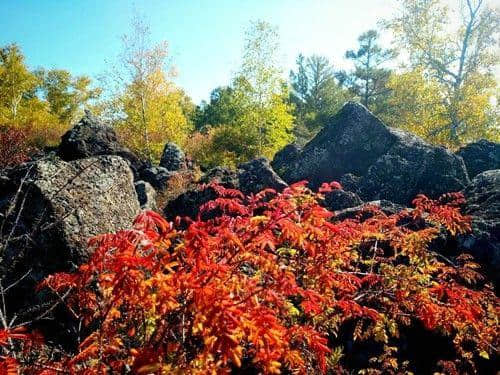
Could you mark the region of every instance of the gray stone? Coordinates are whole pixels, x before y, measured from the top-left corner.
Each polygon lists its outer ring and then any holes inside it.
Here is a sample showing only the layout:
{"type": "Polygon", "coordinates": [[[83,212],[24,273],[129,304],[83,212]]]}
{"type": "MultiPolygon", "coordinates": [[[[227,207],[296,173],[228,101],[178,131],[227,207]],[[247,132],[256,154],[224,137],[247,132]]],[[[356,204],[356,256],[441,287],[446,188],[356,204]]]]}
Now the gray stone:
{"type": "Polygon", "coordinates": [[[165,145],[160,161],[159,166],[164,168],[170,171],[178,171],[187,168],[187,163],[185,155],[183,151],[173,142],[170,142],[165,145]]]}
{"type": "MultiPolygon", "coordinates": [[[[300,152],[298,156],[291,152],[290,162],[286,165],[281,161],[279,163],[281,175],[286,182],[290,183],[301,180],[308,180],[312,188],[319,187],[321,183],[345,179],[345,175],[359,176],[359,185],[356,189],[364,200],[386,199],[406,205],[418,194],[422,193],[434,198],[443,193],[461,190],[470,182],[462,159],[443,147],[431,146],[415,135],[396,129],[385,126],[379,119],[358,103],[348,102],[300,152]]],[[[349,191],[355,187],[345,188],[349,191]]]]}
{"type": "Polygon", "coordinates": [[[483,172],[476,176],[463,192],[466,199],[465,213],[472,216],[472,225],[473,229],[472,233],[460,236],[459,239],[459,246],[464,250],[474,255],[485,267],[497,285],[500,280],[500,169],[483,172]]]}
{"type": "Polygon", "coordinates": [[[480,173],[489,170],[500,169],[500,144],[483,139],[467,145],[459,149],[457,155],[461,156],[463,159],[467,168],[470,178],[474,177],[480,173]]]}
{"type": "Polygon", "coordinates": [[[152,210],[157,211],[156,198],[156,192],[154,188],[148,182],[142,181],[137,181],[135,184],[135,188],[138,198],[141,209],[148,210],[152,210]]]}
{"type": "Polygon", "coordinates": [[[119,143],[117,135],[113,128],[102,123],[87,110],[85,115],[82,119],[63,135],[57,153],[64,161],[69,161],[102,155],[117,155],[122,157],[127,160],[135,175],[137,174],[139,169],[142,168],[144,163],[133,153],[128,149],[119,143]]]}
{"type": "Polygon", "coordinates": [[[279,191],[288,186],[287,183],[282,180],[271,167],[268,160],[264,158],[258,158],[246,163],[238,165],[239,171],[238,177],[240,190],[245,194],[256,193],[266,188],[271,188],[279,191]]]}

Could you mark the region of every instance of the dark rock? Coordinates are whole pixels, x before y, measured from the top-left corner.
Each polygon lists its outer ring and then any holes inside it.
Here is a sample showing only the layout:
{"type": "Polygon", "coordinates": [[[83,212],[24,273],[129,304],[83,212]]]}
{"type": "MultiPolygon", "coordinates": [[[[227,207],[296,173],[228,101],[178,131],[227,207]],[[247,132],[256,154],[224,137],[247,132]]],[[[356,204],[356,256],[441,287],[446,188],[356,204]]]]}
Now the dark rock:
{"type": "Polygon", "coordinates": [[[143,181],[136,181],[135,184],[135,188],[138,198],[141,209],[148,210],[157,210],[156,201],[156,192],[154,188],[147,182],[143,181]]]}
{"type": "Polygon", "coordinates": [[[466,198],[466,205],[464,209],[465,214],[472,215],[472,221],[473,233],[459,236],[459,243],[461,248],[475,256],[485,267],[497,285],[500,280],[500,169],[483,172],[475,177],[467,188],[463,191],[466,198]]]}
{"type": "Polygon", "coordinates": [[[239,188],[238,173],[235,171],[227,168],[221,167],[216,167],[211,169],[200,178],[200,183],[204,184],[208,184],[214,182],[219,184],[227,188],[235,189],[239,188]]]}
{"type": "Polygon", "coordinates": [[[287,167],[295,162],[299,156],[301,150],[299,146],[295,144],[289,144],[281,150],[276,153],[271,164],[272,168],[280,175],[283,173],[286,173],[287,167]]]}
{"type": "Polygon", "coordinates": [[[173,142],[170,142],[165,145],[160,161],[159,166],[164,168],[170,171],[178,171],[182,169],[187,169],[187,164],[186,157],[183,151],[173,142]]]}
{"type": "Polygon", "coordinates": [[[133,182],[133,175],[126,161],[118,156],[100,156],[94,158],[65,162],[59,159],[38,161],[26,164],[9,171],[9,180],[7,188],[1,191],[2,210],[4,216],[0,218],[1,237],[3,249],[0,272],[6,283],[14,282],[29,270],[29,276],[9,292],[9,297],[13,310],[25,303],[30,304],[35,284],[51,273],[70,270],[87,259],[89,254],[87,243],[89,238],[99,234],[113,232],[129,227],[140,210],[133,182]]]}
{"type": "Polygon", "coordinates": [[[266,188],[271,188],[279,191],[288,186],[276,173],[271,167],[268,160],[264,158],[258,158],[246,163],[239,165],[239,172],[238,177],[240,190],[245,194],[256,193],[266,188]]]}
{"type": "Polygon", "coordinates": [[[295,159],[283,168],[282,177],[289,183],[301,180],[308,180],[313,188],[320,186],[322,182],[341,181],[348,174],[360,176],[359,190],[350,185],[347,190],[359,191],[361,198],[365,200],[385,199],[404,204],[409,204],[416,194],[422,193],[434,198],[443,193],[462,190],[469,181],[463,160],[445,148],[431,146],[418,137],[403,131],[387,127],[376,117],[360,104],[349,102],[335,115],[317,136],[306,145],[295,159]]]}
{"type": "Polygon", "coordinates": [[[182,217],[188,217],[192,219],[196,219],[198,215],[200,206],[209,201],[217,198],[217,195],[213,189],[209,187],[204,189],[198,187],[185,192],[174,199],[168,202],[163,210],[164,216],[169,220],[174,220],[177,216],[182,217]]]}
{"type": "Polygon", "coordinates": [[[480,173],[487,170],[500,169],[500,144],[483,139],[467,145],[459,149],[460,150],[456,153],[463,158],[470,177],[471,179],[480,173]]]}
{"type": "Polygon", "coordinates": [[[85,116],[71,129],[64,134],[61,139],[61,143],[58,148],[58,154],[64,161],[69,161],[102,155],[117,155],[127,160],[135,175],[139,169],[143,167],[143,163],[135,154],[119,143],[116,133],[113,128],[103,124],[87,110],[85,116]]]}
{"type": "Polygon", "coordinates": [[[347,173],[341,177],[339,181],[341,185],[344,190],[353,192],[357,194],[357,195],[361,194],[360,189],[360,183],[361,179],[360,177],[350,173],[347,173]]]}
{"type": "Polygon", "coordinates": [[[152,166],[141,169],[139,172],[139,178],[144,181],[148,182],[154,188],[159,191],[165,191],[168,187],[168,182],[172,176],[174,176],[177,172],[167,170],[166,168],[157,166],[152,166]]]}
{"type": "Polygon", "coordinates": [[[331,211],[335,211],[357,206],[361,205],[363,203],[359,196],[355,193],[348,191],[338,189],[331,192],[325,194],[325,198],[324,205],[331,211]]]}

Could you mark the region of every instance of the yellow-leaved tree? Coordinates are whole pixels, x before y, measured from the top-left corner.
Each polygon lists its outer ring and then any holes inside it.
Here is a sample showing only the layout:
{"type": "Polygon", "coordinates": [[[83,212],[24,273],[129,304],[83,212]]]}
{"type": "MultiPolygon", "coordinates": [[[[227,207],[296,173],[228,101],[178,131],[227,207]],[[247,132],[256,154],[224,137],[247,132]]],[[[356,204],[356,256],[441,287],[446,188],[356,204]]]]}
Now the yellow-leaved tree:
{"type": "Polygon", "coordinates": [[[407,72],[392,76],[388,85],[393,91],[391,101],[394,107],[386,120],[392,125],[409,129],[432,142],[440,143],[453,147],[481,138],[498,139],[499,128],[498,101],[494,100],[498,92],[494,71],[498,63],[498,39],[500,27],[500,17],[498,11],[487,6],[485,0],[453,0],[450,6],[442,0],[400,0],[401,8],[396,17],[385,24],[393,31],[400,48],[407,52],[408,57],[407,72]]]}
{"type": "Polygon", "coordinates": [[[123,49],[119,61],[119,68],[114,68],[106,82],[106,87],[113,92],[111,98],[97,107],[103,117],[107,117],[117,130],[119,135],[125,144],[142,157],[152,161],[159,161],[164,144],[171,141],[183,146],[192,127],[188,114],[192,105],[190,100],[181,89],[174,84],[175,70],[167,65],[168,55],[167,42],[153,44],[150,39],[151,35],[149,28],[141,18],[135,17],[132,23],[133,31],[131,35],[126,35],[122,37],[123,49]]]}

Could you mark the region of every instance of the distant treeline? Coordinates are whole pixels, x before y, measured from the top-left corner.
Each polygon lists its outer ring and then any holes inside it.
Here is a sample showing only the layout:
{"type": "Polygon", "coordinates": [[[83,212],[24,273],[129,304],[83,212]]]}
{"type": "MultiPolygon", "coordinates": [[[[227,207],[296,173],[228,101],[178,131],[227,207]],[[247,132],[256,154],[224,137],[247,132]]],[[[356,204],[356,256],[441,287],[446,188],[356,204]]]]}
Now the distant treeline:
{"type": "Polygon", "coordinates": [[[326,57],[317,55],[297,57],[295,69],[290,72],[288,81],[283,79],[283,69],[279,63],[279,35],[276,28],[264,21],[252,22],[246,32],[241,66],[228,86],[217,87],[212,91],[209,101],[196,106],[183,90],[174,84],[175,72],[167,62],[168,52],[167,43],[151,44],[149,27],[138,18],[133,20],[131,34],[123,37],[123,48],[115,67],[96,82],[85,76],[74,76],[66,70],[28,69],[20,47],[14,44],[0,47],[0,127],[21,132],[28,147],[45,147],[56,143],[63,132],[88,108],[116,128],[123,142],[144,158],[157,160],[165,143],[171,140],[184,147],[191,156],[204,166],[223,165],[233,166],[240,162],[259,156],[272,157],[275,152],[290,142],[304,143],[320,130],[346,100],[356,100],[362,103],[389,125],[409,130],[430,142],[454,147],[481,138],[500,140],[498,100],[500,96],[494,70],[499,64],[498,53],[500,14],[480,0],[457,1],[454,8],[447,7],[442,0],[399,0],[399,12],[390,19],[380,21],[380,28],[393,34],[394,44],[389,48],[380,46],[380,31],[370,30],[359,35],[358,44],[344,54],[352,62],[353,70],[340,70],[326,57]]]}

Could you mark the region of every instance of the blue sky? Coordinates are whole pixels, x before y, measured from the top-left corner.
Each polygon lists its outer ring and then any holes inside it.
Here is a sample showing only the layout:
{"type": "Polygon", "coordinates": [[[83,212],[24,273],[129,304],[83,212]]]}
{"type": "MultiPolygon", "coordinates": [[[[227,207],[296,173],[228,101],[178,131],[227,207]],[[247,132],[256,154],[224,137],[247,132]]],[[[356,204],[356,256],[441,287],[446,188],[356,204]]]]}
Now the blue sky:
{"type": "Polygon", "coordinates": [[[64,68],[75,74],[85,74],[94,77],[106,70],[106,61],[113,61],[120,50],[120,36],[130,31],[130,21],[136,8],[150,25],[154,40],[165,40],[169,42],[171,56],[179,75],[176,81],[196,102],[206,98],[213,88],[228,83],[233,73],[239,66],[243,45],[243,33],[251,20],[262,19],[278,26],[281,38],[281,53],[283,66],[286,73],[293,67],[298,52],[306,54],[318,53],[329,57],[335,66],[344,67],[346,63],[343,59],[345,50],[356,47],[356,39],[360,33],[376,26],[377,20],[390,16],[395,9],[396,0],[143,0],[0,0],[0,13],[2,18],[0,45],[15,42],[21,46],[30,67],[64,68]]]}

